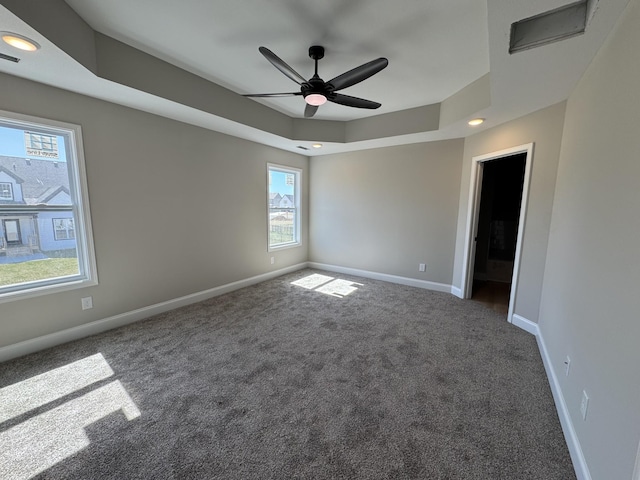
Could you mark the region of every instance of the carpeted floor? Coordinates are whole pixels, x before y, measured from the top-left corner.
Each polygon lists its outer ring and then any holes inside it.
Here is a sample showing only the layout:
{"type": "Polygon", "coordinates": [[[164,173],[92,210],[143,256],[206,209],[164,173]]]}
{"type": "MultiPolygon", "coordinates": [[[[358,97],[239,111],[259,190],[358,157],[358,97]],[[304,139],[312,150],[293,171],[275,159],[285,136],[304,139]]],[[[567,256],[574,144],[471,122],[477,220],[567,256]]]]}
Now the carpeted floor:
{"type": "Polygon", "coordinates": [[[481,305],[446,294],[327,272],[304,270],[127,326],[0,365],[0,472],[0,478],[89,479],[517,479],[569,480],[575,477],[534,337],[507,323],[501,315],[481,305]]]}

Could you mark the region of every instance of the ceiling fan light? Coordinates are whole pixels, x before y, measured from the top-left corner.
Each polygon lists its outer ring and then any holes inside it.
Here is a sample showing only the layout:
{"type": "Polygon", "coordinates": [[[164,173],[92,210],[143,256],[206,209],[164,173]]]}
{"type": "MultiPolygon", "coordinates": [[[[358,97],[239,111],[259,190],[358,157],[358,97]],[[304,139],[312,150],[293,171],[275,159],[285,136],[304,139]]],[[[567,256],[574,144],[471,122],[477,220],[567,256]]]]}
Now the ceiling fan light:
{"type": "Polygon", "coordinates": [[[327,98],[323,95],[321,94],[313,93],[305,96],[305,102],[310,105],[315,106],[319,106],[324,104],[327,102],[327,98]]]}

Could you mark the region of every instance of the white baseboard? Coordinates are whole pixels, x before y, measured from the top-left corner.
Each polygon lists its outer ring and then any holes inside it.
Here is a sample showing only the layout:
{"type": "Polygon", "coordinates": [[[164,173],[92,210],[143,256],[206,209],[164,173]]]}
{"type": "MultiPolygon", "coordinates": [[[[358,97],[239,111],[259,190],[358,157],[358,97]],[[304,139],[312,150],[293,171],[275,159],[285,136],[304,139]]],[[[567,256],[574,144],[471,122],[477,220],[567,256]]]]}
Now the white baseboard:
{"type": "Polygon", "coordinates": [[[580,480],[591,480],[591,476],[579,441],[570,416],[569,411],[562,392],[559,381],[556,375],[542,335],[539,330],[536,338],[553,396],[557,411],[565,438],[573,464],[577,479],[580,480]]]}
{"type": "Polygon", "coordinates": [[[513,314],[511,319],[511,323],[516,326],[534,335],[539,336],[539,331],[538,324],[519,315],[513,314]]]}
{"type": "Polygon", "coordinates": [[[461,299],[464,299],[461,288],[456,287],[452,285],[450,293],[457,297],[461,299]]]}
{"type": "Polygon", "coordinates": [[[638,449],[638,450],[636,458],[636,464],[635,462],[634,472],[632,476],[632,480],[640,480],[640,443],[638,449]]]}
{"type": "Polygon", "coordinates": [[[308,263],[304,262],[299,264],[266,273],[210,289],[152,305],[121,314],[88,323],[0,348],[0,362],[2,362],[48,348],[129,324],[168,311],[224,294],[292,272],[306,268],[308,263]]]}
{"type": "Polygon", "coordinates": [[[427,281],[405,277],[351,268],[313,262],[308,262],[308,267],[338,273],[348,274],[361,277],[384,281],[436,291],[450,293],[453,287],[450,285],[427,281]]]}

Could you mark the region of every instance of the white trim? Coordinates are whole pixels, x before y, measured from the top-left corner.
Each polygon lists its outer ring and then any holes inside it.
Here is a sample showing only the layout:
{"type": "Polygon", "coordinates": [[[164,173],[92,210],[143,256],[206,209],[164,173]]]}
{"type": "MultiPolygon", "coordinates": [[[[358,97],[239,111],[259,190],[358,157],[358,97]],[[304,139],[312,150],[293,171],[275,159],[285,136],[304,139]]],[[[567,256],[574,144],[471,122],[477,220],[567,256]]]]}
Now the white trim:
{"type": "Polygon", "coordinates": [[[638,449],[635,466],[633,475],[632,476],[632,480],[640,480],[640,445],[639,443],[638,449]]]}
{"type": "Polygon", "coordinates": [[[467,211],[467,217],[465,231],[465,245],[463,259],[463,275],[461,289],[463,299],[471,298],[476,245],[475,239],[479,214],[480,194],[480,188],[478,187],[482,182],[482,176],[483,170],[478,167],[478,163],[473,157],[472,159],[467,211]]]}
{"type": "Polygon", "coordinates": [[[539,335],[539,328],[537,324],[517,314],[512,314],[512,324],[522,329],[531,334],[535,335],[539,335]]]}
{"type": "Polygon", "coordinates": [[[378,280],[386,281],[392,283],[416,287],[441,292],[451,293],[452,286],[450,285],[394,275],[369,271],[314,262],[308,262],[308,267],[311,268],[363,277],[378,280]]]}
{"type": "Polygon", "coordinates": [[[478,220],[481,189],[482,171],[479,164],[484,162],[522,153],[526,154],[522,196],[515,255],[507,320],[512,323],[518,284],[524,231],[526,226],[526,216],[533,159],[533,143],[530,143],[478,156],[472,157],[471,174],[465,236],[465,245],[463,261],[463,281],[462,290],[463,298],[471,298],[473,269],[475,250],[475,240],[478,220]]]}
{"type": "Polygon", "coordinates": [[[579,441],[571,419],[567,405],[563,396],[559,381],[553,368],[551,359],[548,352],[541,332],[539,332],[536,338],[547,376],[550,385],[557,411],[576,475],[578,480],[591,480],[591,476],[579,441]]]}
{"type": "Polygon", "coordinates": [[[145,307],[128,312],[49,334],[0,348],[0,362],[2,362],[38,351],[122,326],[162,313],[224,294],[299,270],[306,268],[307,262],[295,265],[210,289],[145,307]]]}
{"type": "Polygon", "coordinates": [[[451,294],[459,298],[464,299],[464,297],[462,294],[462,290],[459,288],[452,285],[451,288],[451,294]]]}

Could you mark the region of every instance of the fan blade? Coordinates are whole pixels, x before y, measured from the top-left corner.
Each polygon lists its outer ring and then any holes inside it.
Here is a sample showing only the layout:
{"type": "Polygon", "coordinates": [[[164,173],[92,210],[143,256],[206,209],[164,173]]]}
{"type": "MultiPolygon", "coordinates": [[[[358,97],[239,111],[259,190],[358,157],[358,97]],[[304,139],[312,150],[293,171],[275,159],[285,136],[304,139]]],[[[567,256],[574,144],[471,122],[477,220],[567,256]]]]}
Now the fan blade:
{"type": "Polygon", "coordinates": [[[378,58],[353,69],[334,78],[326,84],[335,91],[337,91],[349,87],[362,81],[372,76],[385,68],[388,64],[388,60],[385,58],[378,58]]]}
{"type": "Polygon", "coordinates": [[[298,84],[302,84],[308,82],[291,67],[266,47],[261,47],[258,48],[261,54],[273,65],[285,75],[298,84]]]}
{"type": "Polygon", "coordinates": [[[380,103],[356,97],[336,93],[327,97],[328,101],[339,104],[352,107],[370,109],[378,109],[381,105],[380,103]]]}
{"type": "Polygon", "coordinates": [[[313,117],[317,110],[318,110],[318,106],[317,106],[306,104],[305,110],[304,113],[304,117],[307,118],[313,117]]]}
{"type": "Polygon", "coordinates": [[[285,97],[298,96],[302,95],[302,92],[292,92],[288,93],[274,93],[252,94],[244,94],[241,96],[248,97],[285,97]]]}

